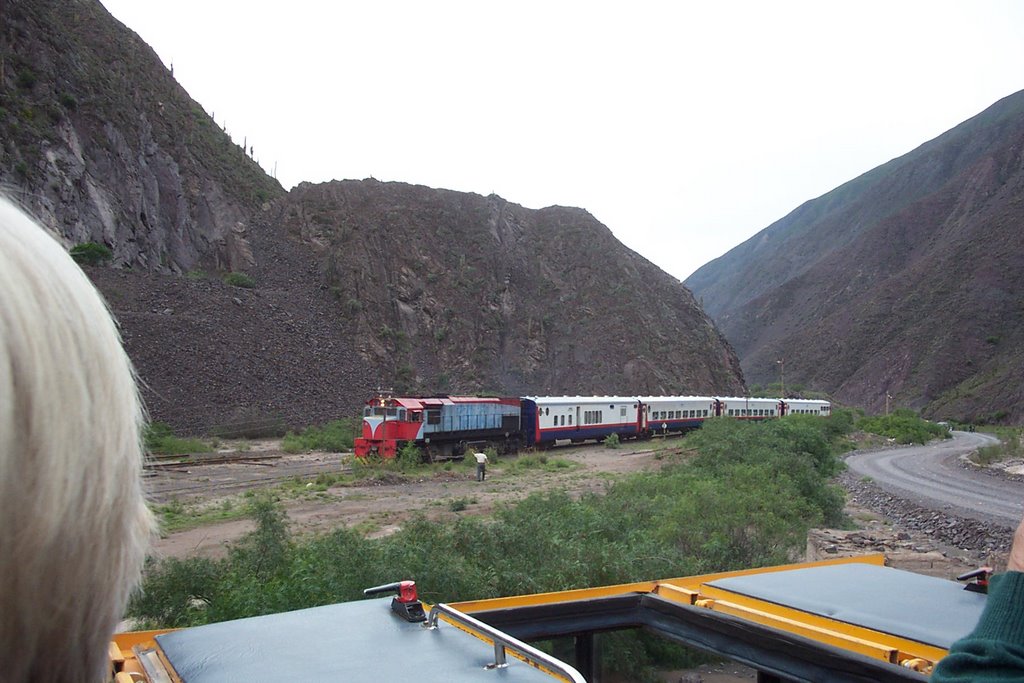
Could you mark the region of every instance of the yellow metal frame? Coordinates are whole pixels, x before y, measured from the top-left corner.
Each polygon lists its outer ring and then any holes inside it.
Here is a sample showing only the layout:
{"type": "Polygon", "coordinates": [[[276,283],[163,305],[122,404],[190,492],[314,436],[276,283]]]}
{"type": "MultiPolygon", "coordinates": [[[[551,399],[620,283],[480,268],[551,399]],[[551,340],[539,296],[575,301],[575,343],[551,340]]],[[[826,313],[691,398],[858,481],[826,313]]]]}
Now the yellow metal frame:
{"type": "MultiPolygon", "coordinates": [[[[743,595],[708,585],[720,579],[823,566],[857,563],[884,566],[885,558],[882,553],[863,556],[734,571],[599,587],[489,599],[448,603],[453,608],[468,613],[578,601],[634,594],[651,594],[670,601],[726,614],[854,653],[930,674],[935,663],[948,653],[944,649],[743,595]]],[[[155,649],[175,683],[180,682],[154,639],[156,635],[175,629],[117,634],[111,645],[112,671],[142,671],[133,652],[155,649]]],[[[453,622],[448,623],[492,644],[486,636],[453,622]]]]}
{"type": "Polygon", "coordinates": [[[718,579],[814,567],[855,563],[885,566],[885,555],[880,553],[862,556],[675,578],[655,581],[483,600],[449,603],[458,610],[474,613],[488,610],[532,606],[637,593],[653,594],[665,599],[729,615],[813,640],[834,647],[927,673],[937,661],[947,654],[947,650],[896,636],[735,593],[708,585],[718,579]]]}

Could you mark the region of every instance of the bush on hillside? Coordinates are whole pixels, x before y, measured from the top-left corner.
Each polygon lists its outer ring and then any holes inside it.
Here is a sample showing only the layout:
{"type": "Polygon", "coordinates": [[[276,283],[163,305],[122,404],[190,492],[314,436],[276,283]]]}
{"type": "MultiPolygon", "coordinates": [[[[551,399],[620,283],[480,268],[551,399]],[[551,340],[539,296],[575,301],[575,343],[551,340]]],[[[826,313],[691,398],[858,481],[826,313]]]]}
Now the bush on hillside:
{"type": "Polygon", "coordinates": [[[78,263],[83,265],[96,266],[106,262],[112,259],[113,255],[112,251],[104,245],[93,242],[85,242],[74,246],[70,250],[70,256],[78,263]]]}
{"type": "Polygon", "coordinates": [[[950,437],[949,431],[944,426],[924,420],[911,410],[900,409],[889,415],[866,417],[860,419],[857,423],[857,428],[863,431],[876,434],[894,439],[901,444],[918,443],[923,444],[933,439],[950,437]]]}
{"type": "Polygon", "coordinates": [[[253,277],[241,272],[232,272],[224,275],[223,280],[226,285],[242,288],[253,288],[257,285],[253,277]]]}

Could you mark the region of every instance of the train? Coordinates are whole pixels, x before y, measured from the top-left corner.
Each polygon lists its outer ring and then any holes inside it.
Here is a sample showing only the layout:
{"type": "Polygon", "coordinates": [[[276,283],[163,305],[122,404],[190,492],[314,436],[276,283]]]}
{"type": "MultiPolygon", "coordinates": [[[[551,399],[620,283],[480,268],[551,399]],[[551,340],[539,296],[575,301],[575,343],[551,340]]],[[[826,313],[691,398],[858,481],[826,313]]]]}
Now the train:
{"type": "Polygon", "coordinates": [[[621,439],[642,439],[660,435],[683,433],[700,427],[705,420],[729,417],[741,420],[757,421],[798,414],[826,417],[832,415],[829,401],[804,399],[695,396],[561,396],[497,397],[445,395],[397,397],[381,394],[367,401],[363,413],[361,436],[355,439],[354,450],[356,457],[394,458],[407,443],[415,445],[427,461],[461,458],[468,450],[492,447],[501,455],[525,448],[544,450],[561,441],[580,443],[590,440],[602,441],[614,435],[621,439]]]}

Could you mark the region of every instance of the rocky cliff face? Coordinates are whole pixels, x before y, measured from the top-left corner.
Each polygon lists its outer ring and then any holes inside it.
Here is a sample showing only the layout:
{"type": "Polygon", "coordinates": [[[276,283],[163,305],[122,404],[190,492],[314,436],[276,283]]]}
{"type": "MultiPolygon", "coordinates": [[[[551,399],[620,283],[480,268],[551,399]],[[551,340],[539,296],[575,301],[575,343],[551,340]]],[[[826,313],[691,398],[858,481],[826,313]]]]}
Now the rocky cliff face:
{"type": "Polygon", "coordinates": [[[680,283],[619,243],[605,226],[581,209],[554,207],[531,211],[492,195],[488,197],[371,180],[299,186],[284,207],[284,227],[297,238],[320,246],[326,279],[344,314],[358,329],[359,353],[384,367],[392,367],[399,384],[424,390],[487,390],[514,393],[648,393],[740,390],[736,360],[689,293],[680,283]]]}
{"type": "Polygon", "coordinates": [[[194,269],[245,270],[252,260],[247,244],[247,218],[257,206],[284,193],[208,116],[175,81],[148,46],[115,20],[94,0],[9,0],[0,7],[0,124],[4,142],[0,155],[0,183],[69,245],[95,241],[112,249],[114,265],[179,273],[194,269]]]}
{"type": "Polygon", "coordinates": [[[878,409],[889,392],[897,401],[939,417],[1002,421],[1024,418],[1024,397],[1018,380],[1024,370],[1024,311],[1024,261],[1019,248],[1024,209],[1024,93],[1016,93],[929,143],[803,206],[720,259],[705,266],[688,280],[737,348],[750,381],[764,383],[778,380],[776,360],[784,357],[787,380],[832,393],[839,400],[878,409]]]}
{"type": "Polygon", "coordinates": [[[351,413],[379,386],[417,393],[579,394],[742,393],[743,387],[736,356],[681,284],[617,242],[608,229],[583,210],[555,207],[533,212],[499,198],[367,180],[301,186],[252,219],[249,239],[254,259],[254,287],[234,288],[215,278],[92,268],[89,273],[107,295],[124,328],[127,347],[146,380],[150,407],[157,416],[193,432],[243,422],[300,425],[351,413]]]}
{"type": "Polygon", "coordinates": [[[111,263],[86,269],[108,299],[121,324],[126,346],[138,369],[152,416],[182,430],[199,432],[221,427],[251,429],[302,426],[352,413],[379,385],[417,392],[573,393],[742,393],[737,357],[681,284],[620,244],[605,227],[583,210],[555,207],[532,212],[502,199],[371,180],[300,186],[287,195],[189,98],[148,47],[93,0],[10,0],[0,4],[0,119],[4,142],[0,157],[0,181],[69,245],[95,241],[113,250],[111,263]],[[242,270],[251,278],[231,286],[223,275],[242,270]]]}

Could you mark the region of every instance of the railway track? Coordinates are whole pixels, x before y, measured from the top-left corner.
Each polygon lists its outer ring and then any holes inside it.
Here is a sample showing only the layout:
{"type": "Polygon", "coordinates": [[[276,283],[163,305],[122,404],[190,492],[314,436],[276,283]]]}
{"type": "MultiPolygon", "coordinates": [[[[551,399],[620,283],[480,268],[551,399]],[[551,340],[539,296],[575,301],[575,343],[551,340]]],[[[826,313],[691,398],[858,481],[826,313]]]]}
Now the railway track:
{"type": "Polygon", "coordinates": [[[317,453],[296,455],[277,453],[234,453],[228,454],[157,457],[146,465],[146,489],[150,500],[157,504],[200,497],[205,498],[232,495],[256,488],[262,488],[279,484],[289,480],[310,478],[322,473],[351,472],[351,467],[342,463],[342,454],[317,453]]]}
{"type": "MultiPolygon", "coordinates": [[[[151,501],[160,504],[175,500],[206,499],[243,493],[247,490],[274,486],[290,480],[312,478],[321,473],[352,473],[351,466],[342,463],[350,453],[340,454],[315,453],[299,454],[287,454],[276,451],[228,453],[150,456],[146,469],[147,492],[151,501]]],[[[622,446],[622,453],[644,454],[650,451],[639,442],[622,446]]],[[[565,445],[556,448],[553,454],[568,454],[594,445],[565,445]]],[[[665,454],[683,452],[682,447],[671,447],[664,449],[665,454]]]]}

